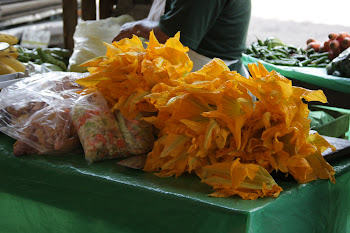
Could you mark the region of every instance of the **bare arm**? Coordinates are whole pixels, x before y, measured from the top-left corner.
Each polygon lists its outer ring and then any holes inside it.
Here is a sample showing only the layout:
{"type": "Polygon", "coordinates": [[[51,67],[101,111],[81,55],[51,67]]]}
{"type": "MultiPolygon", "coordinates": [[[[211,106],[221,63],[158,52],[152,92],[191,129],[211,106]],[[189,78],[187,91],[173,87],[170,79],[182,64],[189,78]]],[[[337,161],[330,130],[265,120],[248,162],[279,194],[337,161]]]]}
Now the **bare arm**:
{"type": "Polygon", "coordinates": [[[124,38],[132,38],[132,35],[134,35],[148,39],[151,31],[153,30],[154,33],[157,39],[160,43],[165,43],[169,36],[167,35],[162,31],[160,29],[158,26],[158,21],[140,20],[141,21],[129,22],[131,23],[126,23],[122,26],[120,31],[118,35],[112,40],[114,41],[118,41],[124,38]]]}

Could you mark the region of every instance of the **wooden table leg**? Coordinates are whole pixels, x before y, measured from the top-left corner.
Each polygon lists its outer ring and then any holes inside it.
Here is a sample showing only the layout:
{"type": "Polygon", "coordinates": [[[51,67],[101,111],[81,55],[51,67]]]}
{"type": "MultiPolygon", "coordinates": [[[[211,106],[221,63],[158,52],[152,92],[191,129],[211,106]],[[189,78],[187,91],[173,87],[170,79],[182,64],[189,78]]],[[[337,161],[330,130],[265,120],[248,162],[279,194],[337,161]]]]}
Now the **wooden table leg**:
{"type": "Polygon", "coordinates": [[[82,18],[82,20],[95,20],[96,18],[96,1],[94,0],[81,0],[82,18]]]}
{"type": "Polygon", "coordinates": [[[120,3],[116,0],[100,0],[100,8],[99,6],[100,12],[100,19],[105,19],[111,17],[113,12],[113,6],[117,4],[117,2],[120,3]]]}
{"type": "Polygon", "coordinates": [[[64,43],[64,47],[72,52],[74,47],[74,42],[73,37],[77,23],[78,14],[77,9],[77,0],[62,0],[63,18],[63,31],[64,43]]]}

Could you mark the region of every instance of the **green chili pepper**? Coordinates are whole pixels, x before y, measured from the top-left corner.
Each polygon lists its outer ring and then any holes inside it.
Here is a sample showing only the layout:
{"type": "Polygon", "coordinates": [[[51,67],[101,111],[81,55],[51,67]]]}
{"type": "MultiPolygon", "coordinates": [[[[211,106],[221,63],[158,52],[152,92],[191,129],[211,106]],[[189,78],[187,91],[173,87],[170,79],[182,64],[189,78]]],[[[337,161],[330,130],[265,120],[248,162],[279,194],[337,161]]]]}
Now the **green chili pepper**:
{"type": "Polygon", "coordinates": [[[267,58],[267,59],[274,60],[278,60],[279,58],[275,55],[272,53],[268,55],[267,58]]]}
{"type": "Polygon", "coordinates": [[[325,61],[329,58],[327,57],[321,57],[315,60],[314,61],[315,64],[325,63],[323,62],[325,61]]]}
{"type": "Polygon", "coordinates": [[[257,39],[259,45],[262,46],[265,44],[259,39],[257,39]]]}
{"type": "Polygon", "coordinates": [[[290,61],[284,60],[274,60],[270,61],[270,62],[275,65],[290,66],[298,66],[298,62],[294,60],[288,60],[290,61]]]}
{"type": "Polygon", "coordinates": [[[312,61],[312,59],[307,59],[305,60],[300,62],[301,65],[304,66],[305,66],[311,63],[312,61]]]}
{"type": "Polygon", "coordinates": [[[47,62],[58,66],[63,70],[67,70],[67,67],[65,63],[59,60],[55,59],[52,55],[48,54],[45,53],[41,48],[37,48],[37,51],[43,62],[47,62]]]}
{"type": "Polygon", "coordinates": [[[328,59],[329,52],[325,52],[323,53],[318,53],[310,54],[309,57],[311,59],[323,57],[327,57],[328,59]]]}
{"type": "Polygon", "coordinates": [[[32,59],[28,56],[26,56],[22,54],[19,54],[18,58],[17,56],[17,60],[19,60],[21,62],[28,62],[32,59]]]}
{"type": "Polygon", "coordinates": [[[307,55],[314,54],[316,51],[312,48],[311,48],[307,50],[307,55]]]}
{"type": "Polygon", "coordinates": [[[258,52],[256,48],[252,42],[251,46],[252,50],[254,53],[255,54],[259,53],[258,52]]]}
{"type": "Polygon", "coordinates": [[[317,67],[317,64],[313,63],[309,63],[308,65],[307,63],[307,67],[317,67]]]}
{"type": "Polygon", "coordinates": [[[299,60],[299,61],[303,61],[309,59],[307,57],[303,55],[296,54],[292,56],[293,58],[299,60]]]}
{"type": "Polygon", "coordinates": [[[245,54],[253,54],[253,51],[249,48],[247,48],[245,52],[247,53],[245,54]]]}
{"type": "Polygon", "coordinates": [[[328,64],[329,63],[319,63],[321,64],[317,64],[317,67],[321,68],[325,68],[328,64]]]}
{"type": "Polygon", "coordinates": [[[284,54],[287,55],[289,55],[289,51],[287,51],[282,47],[276,47],[274,48],[273,49],[273,50],[284,54]]]}
{"type": "Polygon", "coordinates": [[[298,48],[294,46],[290,45],[288,45],[287,48],[289,51],[296,52],[298,51],[298,48]]]}
{"type": "Polygon", "coordinates": [[[67,58],[70,57],[70,51],[68,49],[56,48],[51,48],[49,49],[51,53],[51,54],[55,54],[63,58],[67,58]]]}

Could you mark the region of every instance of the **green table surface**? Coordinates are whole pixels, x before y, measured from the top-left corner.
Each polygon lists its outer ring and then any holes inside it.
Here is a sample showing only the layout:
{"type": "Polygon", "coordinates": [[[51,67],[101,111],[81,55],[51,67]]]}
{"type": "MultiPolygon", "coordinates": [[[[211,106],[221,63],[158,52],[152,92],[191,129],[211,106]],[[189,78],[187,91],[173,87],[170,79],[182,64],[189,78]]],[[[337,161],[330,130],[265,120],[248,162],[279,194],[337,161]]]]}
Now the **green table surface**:
{"type": "Polygon", "coordinates": [[[37,155],[18,157],[12,156],[12,145],[15,141],[0,132],[0,233],[7,233],[45,233],[49,232],[96,233],[114,232],[129,233],[135,232],[142,233],[183,233],[187,232],[196,233],[225,233],[252,232],[256,233],[295,232],[335,233],[350,232],[350,155],[345,155],[331,160],[336,172],[336,185],[326,180],[319,180],[304,184],[298,184],[290,178],[277,177],[276,181],[284,190],[278,198],[266,198],[254,200],[243,200],[239,197],[217,198],[207,196],[212,192],[210,187],[202,183],[195,175],[185,175],[178,178],[159,178],[153,174],[116,165],[116,161],[99,162],[89,165],[84,159],[83,154],[42,156],[37,155]]]}

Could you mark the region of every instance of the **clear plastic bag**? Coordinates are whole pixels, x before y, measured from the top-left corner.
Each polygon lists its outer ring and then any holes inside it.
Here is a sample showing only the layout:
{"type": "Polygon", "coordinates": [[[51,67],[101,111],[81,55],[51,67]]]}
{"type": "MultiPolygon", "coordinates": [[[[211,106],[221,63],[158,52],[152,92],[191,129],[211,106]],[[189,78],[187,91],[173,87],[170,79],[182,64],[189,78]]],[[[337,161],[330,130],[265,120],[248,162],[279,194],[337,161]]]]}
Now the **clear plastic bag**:
{"type": "Polygon", "coordinates": [[[129,156],[127,145],[121,132],[117,121],[108,106],[106,101],[100,92],[95,92],[81,96],[77,101],[73,109],[72,114],[73,123],[78,133],[80,141],[84,149],[85,159],[90,163],[98,161],[109,160],[107,159],[123,158],[129,156]]]}
{"type": "Polygon", "coordinates": [[[79,98],[73,108],[72,115],[73,123],[78,133],[80,141],[84,149],[85,158],[89,163],[111,159],[123,158],[135,155],[144,155],[151,151],[155,140],[154,133],[154,127],[150,124],[142,120],[143,115],[141,114],[134,119],[127,119],[117,110],[113,114],[107,104],[107,102],[100,92],[94,92],[89,94],[83,95],[79,98]]]}
{"type": "MultiPolygon", "coordinates": [[[[128,119],[123,116],[119,110],[114,111],[114,115],[116,118],[123,136],[124,136],[128,150],[131,155],[139,155],[146,154],[152,150],[155,139],[155,134],[156,128],[152,125],[142,120],[143,117],[146,117],[144,113],[140,113],[133,119],[128,119]]],[[[147,113],[150,114],[152,113],[147,113]]]]}
{"type": "Polygon", "coordinates": [[[57,152],[70,152],[77,148],[81,148],[77,134],[73,126],[70,112],[74,103],[80,96],[77,92],[82,90],[81,86],[75,82],[76,79],[84,77],[85,74],[65,72],[48,72],[50,73],[37,74],[17,82],[3,89],[0,93],[0,131],[18,141],[14,144],[13,153],[17,156],[34,153],[41,154],[49,154],[57,152]]]}
{"type": "Polygon", "coordinates": [[[69,61],[69,65],[68,69],[73,72],[87,72],[87,67],[80,67],[79,65],[88,60],[100,56],[104,56],[106,53],[106,47],[103,42],[111,43],[113,39],[118,33],[121,27],[124,23],[134,21],[134,19],[129,15],[124,15],[117,17],[111,17],[106,19],[82,21],[78,23],[75,32],[73,36],[74,42],[74,49],[69,61]]]}

